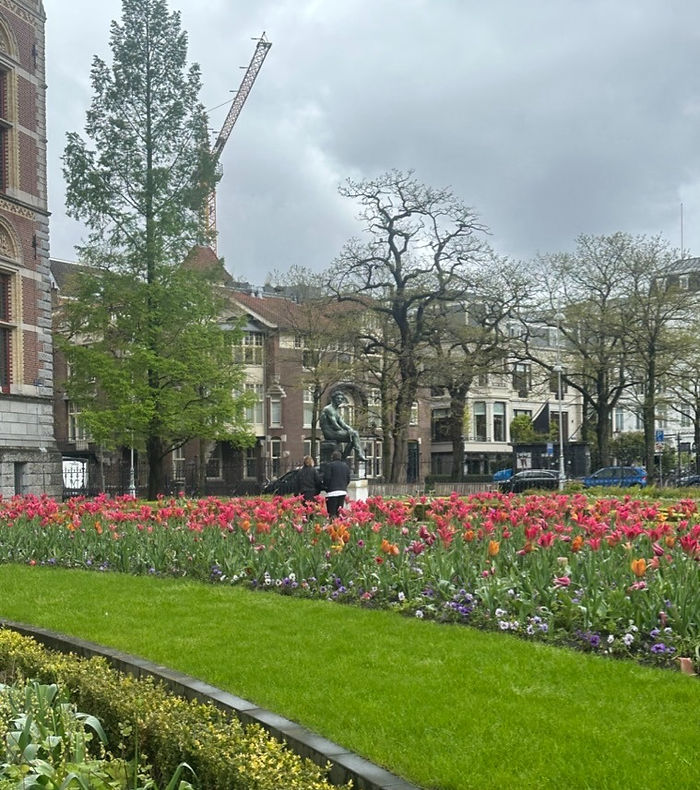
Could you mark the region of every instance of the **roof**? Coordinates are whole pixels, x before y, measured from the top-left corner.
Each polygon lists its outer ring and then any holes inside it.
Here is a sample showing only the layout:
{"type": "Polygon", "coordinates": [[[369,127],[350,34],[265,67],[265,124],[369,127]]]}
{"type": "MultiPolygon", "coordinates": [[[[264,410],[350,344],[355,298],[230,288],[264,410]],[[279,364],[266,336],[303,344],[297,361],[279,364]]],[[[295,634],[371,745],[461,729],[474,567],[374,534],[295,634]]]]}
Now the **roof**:
{"type": "Polygon", "coordinates": [[[87,271],[89,268],[80,263],[51,258],[50,261],[50,270],[56,287],[60,290],[65,290],[71,277],[82,271],[87,271]]]}
{"type": "Polygon", "coordinates": [[[267,296],[263,291],[261,296],[244,291],[231,291],[231,299],[250,314],[263,320],[266,324],[280,328],[302,333],[306,331],[322,328],[324,321],[329,323],[334,315],[344,314],[349,311],[357,309],[357,305],[338,302],[330,298],[314,299],[304,302],[299,302],[279,296],[267,296]]]}
{"type": "Polygon", "coordinates": [[[700,272],[700,257],[693,257],[689,258],[683,258],[676,261],[669,266],[668,273],[677,274],[681,275],[696,272],[700,272]]]}
{"type": "Polygon", "coordinates": [[[183,267],[194,271],[212,274],[217,282],[228,287],[234,286],[234,280],[224,267],[223,262],[210,247],[199,245],[192,248],[183,262],[183,267]]]}

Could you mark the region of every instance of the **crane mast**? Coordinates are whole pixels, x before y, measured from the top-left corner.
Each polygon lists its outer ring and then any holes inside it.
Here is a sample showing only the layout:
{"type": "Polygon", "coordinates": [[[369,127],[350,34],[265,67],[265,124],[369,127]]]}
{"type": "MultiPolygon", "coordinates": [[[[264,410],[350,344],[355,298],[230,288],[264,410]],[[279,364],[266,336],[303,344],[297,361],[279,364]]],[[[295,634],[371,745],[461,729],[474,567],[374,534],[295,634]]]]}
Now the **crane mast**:
{"type": "MultiPolygon", "coordinates": [[[[272,44],[265,39],[264,31],[262,35],[258,40],[255,50],[231,105],[223,125],[212,148],[211,153],[218,167],[221,154],[244,105],[262,65],[272,44]]],[[[209,236],[212,249],[216,251],[217,244],[216,239],[216,192],[213,188],[208,197],[206,209],[206,228],[209,236]]]]}

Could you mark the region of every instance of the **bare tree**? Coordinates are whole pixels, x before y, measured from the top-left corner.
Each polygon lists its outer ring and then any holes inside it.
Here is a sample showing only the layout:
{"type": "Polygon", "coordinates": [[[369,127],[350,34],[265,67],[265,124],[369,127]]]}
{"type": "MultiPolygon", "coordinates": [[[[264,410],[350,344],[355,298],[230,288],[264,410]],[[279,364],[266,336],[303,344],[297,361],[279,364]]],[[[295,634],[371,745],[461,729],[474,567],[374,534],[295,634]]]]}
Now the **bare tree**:
{"type": "Polygon", "coordinates": [[[671,407],[677,414],[686,419],[693,428],[693,442],[696,448],[695,461],[695,472],[700,475],[700,394],[700,350],[697,344],[698,331],[697,320],[694,324],[677,332],[673,362],[668,372],[665,390],[674,398],[671,407]]]}
{"type": "Polygon", "coordinates": [[[502,373],[510,351],[511,341],[508,334],[507,320],[514,318],[528,291],[528,284],[519,265],[493,257],[485,261],[484,270],[474,277],[470,290],[452,303],[443,302],[438,305],[429,344],[434,355],[427,357],[424,370],[431,385],[444,387],[450,395],[450,435],[452,446],[452,479],[461,480],[464,473],[464,428],[467,397],[475,381],[489,374],[502,373]]]}
{"type": "Polygon", "coordinates": [[[634,239],[626,259],[623,283],[624,295],[620,317],[622,322],[620,328],[630,349],[629,362],[634,375],[641,383],[641,401],[645,446],[645,462],[650,479],[655,477],[655,434],[660,393],[679,350],[677,328],[688,320],[698,303],[698,295],[679,287],[673,275],[679,254],[659,237],[634,239]]]}
{"type": "Polygon", "coordinates": [[[339,300],[362,304],[368,313],[376,315],[387,331],[367,334],[366,341],[397,362],[396,397],[392,428],[392,455],[389,479],[393,483],[405,479],[407,463],[407,433],[411,407],[418,389],[422,357],[430,331],[434,304],[455,301],[468,287],[472,268],[485,252],[482,235],[485,231],[472,209],[467,207],[448,189],[434,189],[418,182],[410,172],[391,171],[374,180],[348,181],[340,189],[340,194],[359,203],[365,238],[348,241],[334,264],[328,284],[339,300]]]}
{"type": "Polygon", "coordinates": [[[579,236],[574,253],[560,253],[541,256],[533,265],[533,275],[538,296],[522,313],[521,355],[553,373],[556,363],[550,352],[544,353],[535,340],[534,328],[543,324],[553,327],[560,333],[562,376],[565,383],[581,394],[584,406],[584,420],[581,433],[583,440],[589,440],[595,434],[598,462],[603,465],[609,464],[612,413],[621,396],[637,382],[631,377],[628,362],[629,348],[623,329],[623,281],[626,274],[626,261],[630,253],[631,239],[627,235],[619,233],[611,236],[579,236]]]}

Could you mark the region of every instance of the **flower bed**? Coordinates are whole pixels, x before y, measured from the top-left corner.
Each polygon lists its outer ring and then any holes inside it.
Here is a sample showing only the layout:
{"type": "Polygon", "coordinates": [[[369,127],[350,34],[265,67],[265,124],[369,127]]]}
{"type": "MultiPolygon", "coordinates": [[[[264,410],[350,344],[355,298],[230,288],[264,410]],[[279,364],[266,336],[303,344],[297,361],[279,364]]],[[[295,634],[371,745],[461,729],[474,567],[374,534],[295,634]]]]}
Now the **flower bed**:
{"type": "Polygon", "coordinates": [[[0,561],[147,574],[186,576],[222,584],[237,584],[284,593],[391,608],[413,616],[474,625],[607,654],[670,666],[680,657],[697,661],[700,653],[700,522],[695,501],[686,499],[665,507],[629,497],[590,499],[583,494],[518,496],[490,493],[470,496],[400,501],[375,498],[350,504],[341,518],[329,524],[321,501],[305,504],[299,498],[164,500],[148,505],[130,498],[75,500],[62,504],[48,498],[23,497],[0,501],[0,561]]]}

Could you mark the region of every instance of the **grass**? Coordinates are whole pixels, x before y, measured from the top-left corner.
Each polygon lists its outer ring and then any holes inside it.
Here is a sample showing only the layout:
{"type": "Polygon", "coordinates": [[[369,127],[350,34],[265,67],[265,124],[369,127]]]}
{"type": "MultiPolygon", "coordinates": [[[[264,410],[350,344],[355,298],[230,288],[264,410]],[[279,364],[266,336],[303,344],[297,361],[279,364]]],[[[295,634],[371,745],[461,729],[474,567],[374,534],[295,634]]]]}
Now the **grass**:
{"type": "Polygon", "coordinates": [[[7,565],[0,567],[0,616],[50,628],[124,650],[183,671],[246,698],[301,723],[424,787],[444,790],[538,788],[614,790],[700,787],[700,683],[680,674],[529,643],[504,635],[404,618],[392,613],[177,580],[7,565]]]}

